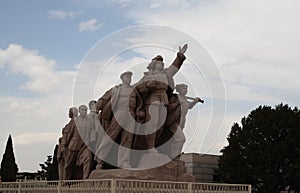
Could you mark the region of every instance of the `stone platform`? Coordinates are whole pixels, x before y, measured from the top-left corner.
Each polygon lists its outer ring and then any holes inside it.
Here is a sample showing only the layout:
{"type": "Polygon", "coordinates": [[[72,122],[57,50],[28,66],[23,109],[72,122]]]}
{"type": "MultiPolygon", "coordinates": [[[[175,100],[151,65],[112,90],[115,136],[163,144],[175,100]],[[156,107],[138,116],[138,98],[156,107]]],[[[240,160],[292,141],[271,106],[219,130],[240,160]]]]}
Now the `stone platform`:
{"type": "Polygon", "coordinates": [[[132,169],[133,170],[123,169],[111,169],[107,170],[103,169],[97,169],[91,172],[89,179],[129,179],[144,180],[167,181],[193,182],[195,181],[195,180],[194,176],[186,172],[185,165],[183,161],[179,160],[173,160],[161,166],[154,168],[142,170],[132,169]]]}

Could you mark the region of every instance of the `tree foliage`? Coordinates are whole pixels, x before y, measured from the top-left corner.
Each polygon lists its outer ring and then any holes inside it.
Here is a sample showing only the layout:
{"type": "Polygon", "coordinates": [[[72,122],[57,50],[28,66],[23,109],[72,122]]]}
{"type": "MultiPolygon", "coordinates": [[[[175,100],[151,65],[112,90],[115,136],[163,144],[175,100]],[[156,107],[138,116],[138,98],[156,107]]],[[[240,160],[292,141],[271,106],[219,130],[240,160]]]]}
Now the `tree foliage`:
{"type": "Polygon", "coordinates": [[[58,145],[56,145],[54,151],[52,163],[49,169],[48,174],[48,180],[57,180],[59,179],[58,170],[58,164],[57,157],[58,145]]]}
{"type": "Polygon", "coordinates": [[[16,176],[18,171],[18,167],[15,161],[15,158],[13,149],[13,145],[11,135],[9,135],[6,146],[5,151],[1,164],[0,174],[3,182],[12,182],[16,181],[16,176]]]}
{"type": "Polygon", "coordinates": [[[58,145],[56,145],[55,148],[53,157],[50,155],[48,155],[46,161],[44,163],[40,164],[41,170],[38,170],[38,172],[39,176],[43,179],[46,179],[50,181],[53,180],[58,180],[58,167],[57,156],[58,145]]]}
{"type": "Polygon", "coordinates": [[[39,164],[41,168],[41,170],[38,170],[38,172],[39,176],[43,179],[48,179],[48,176],[49,170],[52,164],[52,155],[48,155],[46,161],[44,163],[40,164],[39,164]]]}
{"type": "Polygon", "coordinates": [[[288,188],[300,193],[300,178],[300,111],[296,108],[292,109],[287,105],[280,104],[274,108],[267,106],[260,106],[254,110],[246,117],[242,118],[241,125],[235,123],[232,127],[231,131],[227,139],[229,144],[220,151],[224,154],[220,157],[219,166],[219,174],[222,181],[232,183],[245,183],[253,185],[253,192],[262,193],[275,193],[288,188]]]}

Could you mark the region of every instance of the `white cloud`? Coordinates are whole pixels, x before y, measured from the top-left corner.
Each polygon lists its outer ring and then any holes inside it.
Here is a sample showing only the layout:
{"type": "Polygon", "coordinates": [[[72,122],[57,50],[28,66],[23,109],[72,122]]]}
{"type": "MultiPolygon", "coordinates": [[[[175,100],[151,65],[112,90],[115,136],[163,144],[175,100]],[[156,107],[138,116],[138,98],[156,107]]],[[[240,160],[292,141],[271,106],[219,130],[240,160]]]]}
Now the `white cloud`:
{"type": "Polygon", "coordinates": [[[69,75],[62,71],[55,71],[56,61],[47,58],[39,54],[39,52],[35,50],[28,50],[24,49],[21,45],[14,44],[10,44],[6,50],[0,50],[0,64],[7,65],[10,71],[17,74],[22,74],[28,77],[28,81],[22,84],[20,88],[25,90],[32,91],[39,93],[44,94],[56,91],[58,92],[66,86],[72,86],[72,78],[70,78],[76,74],[73,71],[73,75],[69,75]]]}
{"type": "MultiPolygon", "coordinates": [[[[32,98],[10,97],[0,97],[1,132],[0,141],[5,142],[9,134],[12,134],[14,142],[15,154],[17,158],[17,162],[20,167],[21,171],[34,171],[38,169],[38,160],[43,161],[47,155],[53,154],[54,145],[58,143],[58,138],[64,125],[68,122],[68,109],[72,104],[72,89],[55,94],[53,93],[48,95],[32,98]]],[[[1,147],[4,147],[4,142],[1,147]]]]}
{"type": "Polygon", "coordinates": [[[133,0],[113,0],[116,2],[120,4],[122,8],[123,7],[124,8],[128,6],[132,1],[133,0]]]}
{"type": "Polygon", "coordinates": [[[37,50],[29,50],[20,45],[12,44],[7,47],[9,48],[0,51],[0,64],[2,64],[2,70],[8,70],[12,72],[7,75],[18,78],[20,74],[26,77],[25,82],[21,83],[20,89],[32,92],[33,94],[38,93],[32,97],[9,96],[7,92],[0,96],[0,106],[1,128],[1,132],[0,141],[6,141],[7,136],[11,133],[14,140],[16,154],[18,163],[20,163],[21,170],[33,171],[37,169],[39,163],[31,163],[34,161],[28,159],[28,155],[32,155],[37,160],[43,161],[47,155],[52,154],[54,145],[57,143],[57,137],[61,132],[61,128],[65,125],[68,120],[68,109],[72,106],[72,92],[73,84],[76,72],[74,67],[74,71],[59,71],[55,69],[57,65],[55,61],[39,54],[37,50]]]}
{"type": "Polygon", "coordinates": [[[48,17],[51,18],[65,19],[66,18],[74,18],[79,15],[84,13],[82,12],[84,11],[71,11],[67,12],[62,10],[52,10],[48,11],[48,17]]]}
{"type": "Polygon", "coordinates": [[[85,31],[94,31],[100,29],[101,26],[102,28],[103,23],[97,23],[99,22],[95,19],[90,19],[90,20],[83,22],[82,21],[79,25],[79,30],[80,32],[85,31]]]}
{"type": "Polygon", "coordinates": [[[34,171],[40,170],[39,164],[44,162],[46,160],[46,156],[50,155],[53,156],[54,150],[54,148],[57,143],[60,136],[59,132],[55,133],[47,132],[40,131],[42,132],[38,132],[32,133],[28,132],[24,134],[16,135],[12,136],[13,138],[14,146],[14,150],[16,158],[16,161],[20,171],[31,171],[36,172],[34,171]]]}
{"type": "MultiPolygon", "coordinates": [[[[231,0],[227,1],[221,0],[220,1],[204,2],[190,2],[185,1],[181,4],[177,6],[175,3],[170,5],[153,1],[152,7],[158,7],[158,9],[151,10],[147,7],[142,9],[132,10],[128,15],[141,24],[154,24],[170,26],[183,31],[194,37],[207,48],[217,62],[224,79],[226,87],[231,89],[227,94],[228,99],[237,99],[236,94],[238,93],[240,100],[265,101],[271,100],[280,102],[289,100],[280,96],[280,93],[271,91],[261,92],[264,88],[275,88],[280,90],[300,91],[298,86],[300,79],[298,73],[300,70],[300,59],[297,50],[299,50],[300,40],[298,33],[300,30],[300,24],[297,19],[300,15],[299,8],[300,2],[296,1],[282,2],[284,1],[255,1],[251,0],[245,1],[231,0]],[[244,88],[249,88],[249,92],[244,92],[244,88]]],[[[165,37],[163,31],[160,37],[165,37]]],[[[290,100],[293,105],[295,101],[290,100]]],[[[150,38],[149,34],[146,38],[150,38]]],[[[178,41],[181,41],[179,36],[178,41]]]]}
{"type": "Polygon", "coordinates": [[[42,133],[29,133],[18,135],[17,135],[14,137],[15,145],[27,145],[32,144],[49,143],[53,143],[53,141],[58,141],[59,136],[60,138],[60,134],[59,132],[55,133],[45,132],[46,133],[40,132],[42,133]]]}
{"type": "MultiPolygon", "coordinates": [[[[221,73],[226,89],[226,99],[233,107],[228,107],[220,138],[221,142],[213,147],[212,152],[216,152],[217,148],[226,145],[226,137],[233,122],[238,122],[242,116],[246,116],[251,110],[259,105],[273,105],[283,102],[292,106],[299,105],[300,91],[299,85],[300,81],[300,60],[298,52],[300,45],[300,37],[298,33],[300,29],[300,23],[298,23],[300,2],[296,1],[270,1],[248,0],[244,1],[234,0],[204,1],[186,1],[174,2],[154,0],[142,7],[132,8],[127,15],[139,24],[153,24],[165,26],[181,30],[190,35],[204,45],[216,62],[221,73]]],[[[150,42],[162,42],[167,41],[180,43],[184,40],[176,36],[168,36],[169,32],[161,31],[158,37],[146,32],[141,36],[130,40],[137,45],[145,38],[150,42]]],[[[199,144],[195,141],[185,150],[199,153],[199,144]]],[[[201,58],[201,52],[189,47],[187,54],[199,52],[201,58]]],[[[154,54],[150,51],[144,51],[140,54],[147,57],[154,54]]],[[[200,150],[202,151],[211,144],[208,140],[200,150]]],[[[203,69],[204,75],[212,79],[211,74],[203,69]]],[[[211,131],[207,139],[214,138],[213,131],[211,131]]],[[[195,78],[190,71],[189,76],[192,82],[195,78]]],[[[186,135],[190,137],[191,133],[188,127],[186,135]]],[[[207,68],[206,64],[201,64],[201,68],[207,68]]],[[[202,140],[200,133],[198,142],[202,140]]],[[[203,127],[202,122],[198,127],[203,127]]],[[[187,122],[193,122],[192,118],[187,122]]],[[[210,87],[216,86],[213,83],[210,87]]]]}

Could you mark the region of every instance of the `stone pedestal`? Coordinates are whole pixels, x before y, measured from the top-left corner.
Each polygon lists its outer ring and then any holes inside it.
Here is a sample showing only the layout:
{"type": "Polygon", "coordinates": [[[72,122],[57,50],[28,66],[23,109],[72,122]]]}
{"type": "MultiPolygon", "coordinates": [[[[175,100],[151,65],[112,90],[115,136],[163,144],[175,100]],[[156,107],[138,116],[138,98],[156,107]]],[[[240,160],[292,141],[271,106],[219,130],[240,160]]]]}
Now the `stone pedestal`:
{"type": "Polygon", "coordinates": [[[185,165],[183,161],[179,160],[174,160],[156,168],[147,169],[143,170],[137,170],[117,169],[113,169],[107,170],[97,169],[91,172],[89,179],[128,179],[147,180],[170,181],[192,182],[196,181],[195,180],[194,176],[186,172],[185,165]]]}

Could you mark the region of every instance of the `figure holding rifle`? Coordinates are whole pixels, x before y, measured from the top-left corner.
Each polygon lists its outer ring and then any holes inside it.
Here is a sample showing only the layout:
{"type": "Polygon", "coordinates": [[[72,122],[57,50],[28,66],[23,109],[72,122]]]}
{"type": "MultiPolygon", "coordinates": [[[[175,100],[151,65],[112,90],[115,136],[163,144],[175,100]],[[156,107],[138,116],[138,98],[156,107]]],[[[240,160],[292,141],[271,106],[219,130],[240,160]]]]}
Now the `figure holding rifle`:
{"type": "Polygon", "coordinates": [[[169,156],[171,159],[176,158],[179,154],[180,156],[183,146],[183,145],[186,139],[184,134],[182,130],[185,127],[186,117],[188,110],[193,108],[198,102],[204,103],[204,100],[203,100],[198,97],[194,98],[186,96],[188,89],[187,91],[188,86],[184,84],[177,84],[175,88],[178,93],[179,94],[173,94],[169,99],[169,103],[167,111],[167,117],[165,125],[165,136],[162,136],[162,139],[160,139],[159,144],[161,145],[170,139],[170,133],[172,136],[172,142],[170,148],[168,152],[169,156]],[[188,99],[193,101],[188,101],[188,99]]]}

